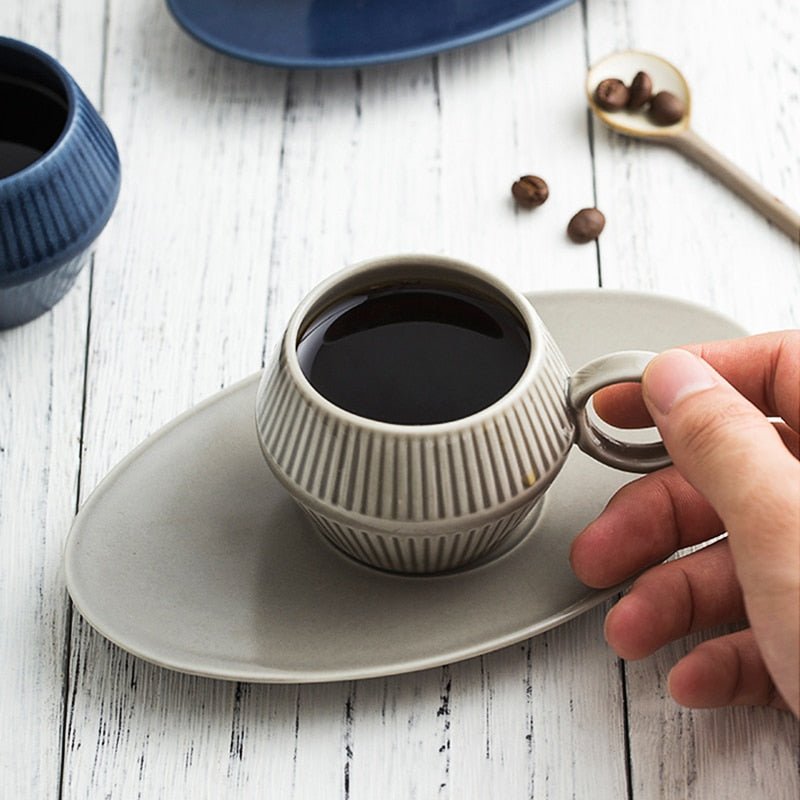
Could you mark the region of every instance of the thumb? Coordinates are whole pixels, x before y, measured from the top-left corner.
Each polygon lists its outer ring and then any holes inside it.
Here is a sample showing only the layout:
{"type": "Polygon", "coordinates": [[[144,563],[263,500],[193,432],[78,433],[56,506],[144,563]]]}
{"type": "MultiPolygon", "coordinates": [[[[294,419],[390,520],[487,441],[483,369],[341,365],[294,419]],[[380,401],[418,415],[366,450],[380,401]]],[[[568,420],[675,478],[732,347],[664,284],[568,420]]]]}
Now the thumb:
{"type": "Polygon", "coordinates": [[[741,395],[702,359],[685,350],[674,349],[657,356],[648,366],[642,380],[643,397],[676,467],[692,485],[706,497],[729,528],[749,530],[760,557],[774,536],[764,524],[787,518],[797,523],[800,519],[797,501],[800,497],[800,463],[794,458],[773,426],[763,413],[741,395]],[[765,517],[765,507],[775,505],[784,513],[765,517]]]}
{"type": "Polygon", "coordinates": [[[800,618],[800,463],[794,458],[769,420],[701,359],[685,350],[669,350],[653,359],[641,380],[644,399],[677,469],[709,501],[726,526],[738,578],[744,594],[748,616],[770,672],[787,700],[797,702],[800,618]]]}

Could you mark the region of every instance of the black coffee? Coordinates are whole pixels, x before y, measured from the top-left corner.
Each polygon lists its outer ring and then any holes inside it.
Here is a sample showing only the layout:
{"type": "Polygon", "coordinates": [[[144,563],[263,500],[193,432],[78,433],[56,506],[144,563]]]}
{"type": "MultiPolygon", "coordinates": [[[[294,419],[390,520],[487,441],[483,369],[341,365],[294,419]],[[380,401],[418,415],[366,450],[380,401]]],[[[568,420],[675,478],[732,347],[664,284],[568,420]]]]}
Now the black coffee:
{"type": "Polygon", "coordinates": [[[320,394],[343,409],[374,420],[400,424],[435,424],[465,417],[491,405],[509,391],[519,379],[528,362],[531,346],[526,327],[511,309],[489,298],[445,286],[425,288],[412,285],[386,287],[343,299],[326,309],[300,336],[296,349],[303,373],[320,394]]]}
{"type": "Polygon", "coordinates": [[[26,81],[17,81],[0,74],[0,178],[4,178],[25,168],[36,161],[54,145],[65,126],[67,118],[67,103],[51,90],[26,81]]]}

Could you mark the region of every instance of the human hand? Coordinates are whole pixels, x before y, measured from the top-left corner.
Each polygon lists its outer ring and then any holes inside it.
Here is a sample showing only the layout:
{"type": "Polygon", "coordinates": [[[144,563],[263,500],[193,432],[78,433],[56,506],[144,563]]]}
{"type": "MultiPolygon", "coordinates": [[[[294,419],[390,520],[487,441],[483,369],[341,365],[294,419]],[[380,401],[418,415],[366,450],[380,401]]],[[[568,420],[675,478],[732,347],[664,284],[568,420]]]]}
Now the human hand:
{"type": "Polygon", "coordinates": [[[717,707],[729,705],[771,705],[800,712],[800,431],[800,330],[674,349],[655,357],[644,373],[641,393],[624,386],[600,391],[594,398],[596,412],[612,424],[627,427],[657,424],[674,464],[622,487],[599,517],[574,540],[570,556],[574,571],[589,587],[611,587],[647,568],[605,618],[606,640],[623,659],[642,659],[672,640],[715,625],[748,619],[747,629],[703,642],[676,664],[669,675],[669,690],[676,701],[689,707],[717,707]],[[673,562],[659,563],[679,549],[707,541],[727,530],[729,537],[673,562]],[[783,419],[773,425],[768,416],[783,419]]]}

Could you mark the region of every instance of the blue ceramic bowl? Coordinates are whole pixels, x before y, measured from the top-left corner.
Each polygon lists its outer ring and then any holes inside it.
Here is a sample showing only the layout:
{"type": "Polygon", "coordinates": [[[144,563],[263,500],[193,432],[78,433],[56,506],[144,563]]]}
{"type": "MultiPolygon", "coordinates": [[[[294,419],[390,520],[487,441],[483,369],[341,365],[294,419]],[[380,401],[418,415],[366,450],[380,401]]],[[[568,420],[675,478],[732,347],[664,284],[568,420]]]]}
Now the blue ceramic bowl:
{"type": "Polygon", "coordinates": [[[112,135],[94,108],[65,69],[49,55],[22,42],[0,36],[0,91],[5,92],[0,125],[0,276],[0,329],[22,324],[49,310],[69,290],[88,257],[88,249],[110,218],[120,187],[120,163],[112,135]],[[24,153],[34,153],[33,160],[24,158],[24,153]]]}

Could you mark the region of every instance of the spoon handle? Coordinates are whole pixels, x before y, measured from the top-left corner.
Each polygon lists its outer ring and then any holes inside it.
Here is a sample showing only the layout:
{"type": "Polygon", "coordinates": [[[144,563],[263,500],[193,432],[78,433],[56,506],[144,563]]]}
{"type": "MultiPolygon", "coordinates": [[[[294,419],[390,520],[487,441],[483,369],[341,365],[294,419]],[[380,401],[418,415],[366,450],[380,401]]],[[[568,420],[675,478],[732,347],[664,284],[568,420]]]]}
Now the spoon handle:
{"type": "Polygon", "coordinates": [[[692,130],[688,129],[671,140],[675,147],[698,163],[762,213],[796,242],[800,243],[800,214],[787,206],[710,145],[692,130]]]}

